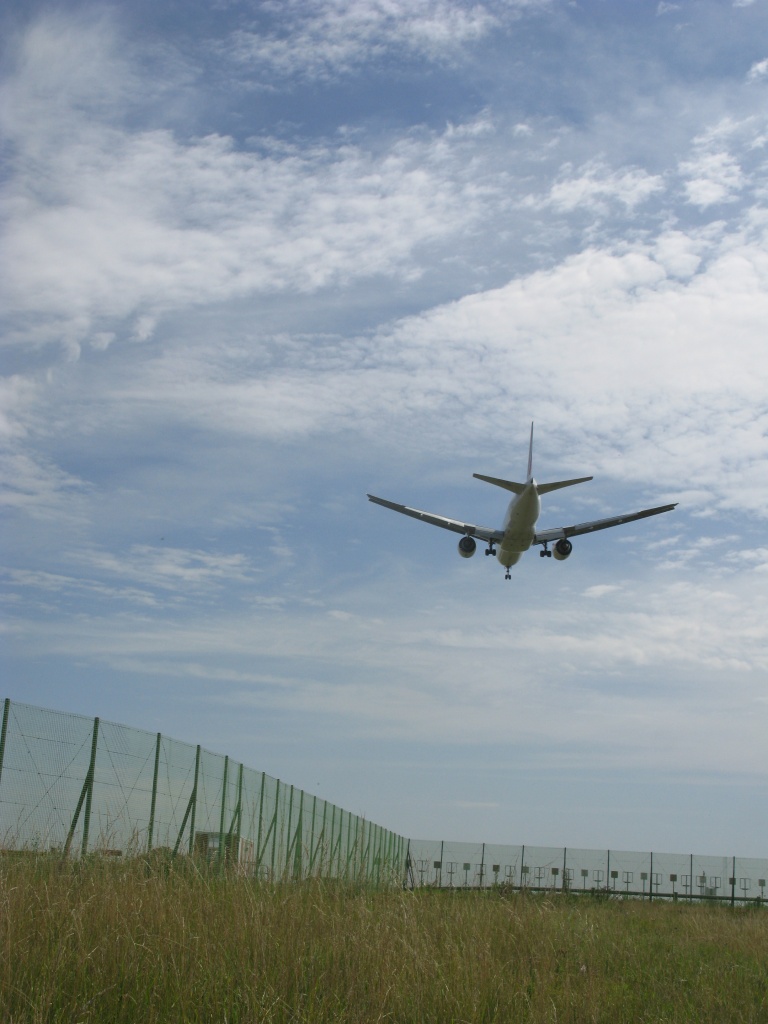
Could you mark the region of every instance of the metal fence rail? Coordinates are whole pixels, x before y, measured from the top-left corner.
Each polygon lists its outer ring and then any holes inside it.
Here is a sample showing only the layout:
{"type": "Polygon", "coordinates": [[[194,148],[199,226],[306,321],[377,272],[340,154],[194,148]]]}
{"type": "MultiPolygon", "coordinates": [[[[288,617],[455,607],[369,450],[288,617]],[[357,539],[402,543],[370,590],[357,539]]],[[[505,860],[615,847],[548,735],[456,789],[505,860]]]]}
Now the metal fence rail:
{"type": "Polygon", "coordinates": [[[410,882],[416,887],[453,888],[485,888],[502,885],[517,889],[582,892],[593,891],[632,896],[727,900],[731,902],[765,899],[768,859],[759,859],[645,852],[456,843],[430,840],[410,840],[408,849],[410,882]]]}
{"type": "Polygon", "coordinates": [[[162,736],[100,720],[41,709],[5,699],[0,734],[0,849],[60,851],[62,855],[83,855],[93,851],[109,855],[138,854],[163,849],[170,855],[194,854],[263,878],[331,877],[385,884],[402,883],[408,843],[404,838],[324,800],[218,754],[162,736]]]}

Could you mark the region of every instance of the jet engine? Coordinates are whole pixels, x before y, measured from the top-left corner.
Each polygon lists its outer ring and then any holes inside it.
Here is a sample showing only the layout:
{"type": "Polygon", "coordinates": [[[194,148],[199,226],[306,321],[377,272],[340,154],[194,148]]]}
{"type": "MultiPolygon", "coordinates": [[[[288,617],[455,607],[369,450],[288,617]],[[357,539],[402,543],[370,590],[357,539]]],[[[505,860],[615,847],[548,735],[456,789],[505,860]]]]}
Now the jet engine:
{"type": "Polygon", "coordinates": [[[573,546],[571,542],[565,538],[558,540],[553,549],[553,555],[555,559],[561,561],[567,559],[571,554],[573,546]]]}
{"type": "Polygon", "coordinates": [[[471,536],[465,536],[458,542],[458,549],[459,553],[462,558],[469,558],[474,555],[477,547],[476,542],[471,536]]]}

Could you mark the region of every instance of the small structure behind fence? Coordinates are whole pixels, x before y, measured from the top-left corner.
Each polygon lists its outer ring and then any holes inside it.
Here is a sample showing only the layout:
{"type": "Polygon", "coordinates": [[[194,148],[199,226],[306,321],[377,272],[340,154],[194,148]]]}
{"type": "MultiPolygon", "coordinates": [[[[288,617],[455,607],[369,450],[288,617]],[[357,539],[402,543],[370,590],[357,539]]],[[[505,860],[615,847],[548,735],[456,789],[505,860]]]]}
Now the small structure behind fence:
{"type": "Polygon", "coordinates": [[[162,736],[95,719],[45,710],[5,700],[0,738],[0,848],[57,851],[63,855],[148,853],[163,847],[170,855],[194,854],[263,878],[333,877],[382,884],[402,882],[408,845],[406,839],[324,800],[218,754],[162,736]]]}

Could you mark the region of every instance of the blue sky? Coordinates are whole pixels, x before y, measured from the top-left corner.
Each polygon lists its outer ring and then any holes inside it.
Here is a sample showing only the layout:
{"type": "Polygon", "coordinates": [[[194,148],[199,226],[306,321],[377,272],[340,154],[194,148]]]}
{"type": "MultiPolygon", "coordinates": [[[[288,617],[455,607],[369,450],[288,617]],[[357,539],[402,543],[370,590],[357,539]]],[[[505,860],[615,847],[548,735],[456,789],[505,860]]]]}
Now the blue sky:
{"type": "Polygon", "coordinates": [[[162,0],[128,5],[8,3],[2,16],[2,399],[4,696],[163,732],[233,756],[408,836],[459,840],[765,856],[768,841],[768,613],[766,330],[768,319],[768,7],[748,2],[621,3],[386,0],[180,3],[162,0]],[[366,491],[489,526],[500,523],[506,498],[471,475],[522,476],[530,421],[536,421],[535,470],[538,480],[594,474],[594,482],[545,497],[542,528],[677,501],[675,513],[577,541],[567,563],[527,555],[507,582],[495,560],[458,558],[454,537],[367,503],[366,491]]]}

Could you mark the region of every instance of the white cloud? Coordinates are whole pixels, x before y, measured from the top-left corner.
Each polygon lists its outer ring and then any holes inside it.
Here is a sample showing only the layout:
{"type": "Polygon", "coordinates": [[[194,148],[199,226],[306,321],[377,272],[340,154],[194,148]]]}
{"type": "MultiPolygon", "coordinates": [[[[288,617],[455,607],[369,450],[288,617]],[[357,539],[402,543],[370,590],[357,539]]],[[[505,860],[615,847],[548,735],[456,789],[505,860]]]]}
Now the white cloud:
{"type": "Polygon", "coordinates": [[[554,743],[568,762],[641,767],[649,752],[638,723],[654,734],[656,768],[765,771],[765,749],[756,737],[765,726],[764,687],[767,670],[765,598],[757,575],[729,589],[679,579],[666,585],[652,575],[612,592],[610,601],[579,601],[567,590],[543,597],[524,602],[510,589],[502,606],[469,616],[464,599],[438,585],[401,596],[398,608],[388,606],[389,579],[378,577],[379,602],[369,592],[336,592],[332,605],[316,608],[291,603],[246,613],[205,614],[180,623],[150,615],[125,617],[122,622],[83,614],[75,621],[31,630],[26,641],[44,652],[138,675],[195,677],[221,682],[216,700],[233,702],[243,708],[275,709],[336,723],[347,735],[429,742],[436,736],[447,743],[554,743]],[[516,628],[508,628],[512,610],[516,628]]]}
{"type": "MultiPolygon", "coordinates": [[[[154,728],[165,713],[175,733],[228,749],[239,729],[250,764],[269,768],[253,734],[315,761],[321,742],[379,746],[395,762],[441,748],[440,785],[455,786],[478,751],[511,751],[536,774],[560,766],[639,780],[650,771],[766,774],[766,636],[764,519],[768,506],[765,324],[768,320],[768,222],[764,210],[766,120],[744,69],[663,65],[679,52],[676,18],[658,19],[646,41],[634,15],[607,4],[586,34],[576,5],[551,5],[545,18],[510,24],[520,5],[346,2],[260,5],[264,35],[240,39],[263,57],[272,95],[256,94],[250,68],[227,61],[209,38],[184,36],[196,78],[182,82],[108,17],[47,15],[9,51],[0,114],[9,143],[4,192],[4,357],[14,374],[2,388],[11,514],[18,534],[5,571],[14,652],[40,669],[24,700],[88,708],[94,692],[105,712],[154,728]],[[679,499],[670,515],[581,541],[565,566],[528,556],[507,585],[492,559],[458,560],[454,539],[365,504],[366,488],[454,515],[498,517],[498,495],[470,480],[472,470],[514,477],[524,466],[529,419],[536,419],[536,465],[543,479],[594,472],[595,482],[544,502],[544,527],[679,499]],[[415,77],[415,95],[402,103],[364,91],[390,66],[415,77]],[[296,111],[310,91],[328,116],[309,141],[295,125],[296,111]],[[55,339],[83,358],[69,363],[38,346],[55,339]],[[597,59],[609,49],[621,53],[622,74],[597,59]]],[[[704,19],[686,26],[688,46],[718,47],[704,19]]],[[[370,790],[403,793],[385,770],[370,790]]],[[[180,59],[168,34],[160,46],[174,69],[180,59]]]]}
{"type": "Polygon", "coordinates": [[[62,527],[87,521],[87,497],[92,490],[86,482],[60,468],[52,459],[20,448],[16,445],[9,445],[0,455],[0,477],[5,484],[0,503],[9,511],[14,511],[32,519],[61,523],[62,527]]]}
{"type": "Polygon", "coordinates": [[[225,583],[246,582],[252,578],[253,572],[244,554],[216,554],[206,551],[192,551],[163,546],[134,545],[129,555],[122,556],[106,551],[90,550],[78,552],[77,557],[82,566],[101,573],[141,582],[146,585],[161,589],[184,590],[217,587],[225,583]]]}
{"type": "Polygon", "coordinates": [[[697,159],[681,162],[680,171],[686,180],[685,187],[689,202],[701,208],[705,208],[717,203],[733,201],[745,181],[739,164],[731,154],[722,151],[702,153],[697,159]]]}
{"type": "MultiPolygon", "coordinates": [[[[267,33],[239,30],[231,38],[231,51],[236,59],[252,68],[256,77],[268,88],[275,76],[305,79],[331,79],[378,60],[394,51],[421,55],[433,60],[453,60],[462,48],[488,34],[499,22],[499,16],[488,3],[461,4],[448,0],[291,0],[279,5],[280,21],[278,30],[267,33]]],[[[510,6],[498,5],[500,14],[509,16],[510,10],[541,5],[519,1],[510,6]]]]}
{"type": "Polygon", "coordinates": [[[700,267],[703,253],[710,247],[711,241],[706,235],[693,235],[677,230],[670,230],[661,234],[657,240],[654,253],[654,257],[665,269],[670,276],[685,279],[692,277],[700,267]]]}
{"type": "Polygon", "coordinates": [[[601,598],[609,594],[611,594],[621,589],[620,585],[610,584],[598,584],[589,587],[585,590],[583,596],[589,598],[601,598]]]}
{"type": "Polygon", "coordinates": [[[662,176],[650,174],[636,167],[612,172],[602,161],[596,160],[589,163],[575,171],[569,164],[561,169],[560,178],[552,187],[546,200],[527,199],[529,205],[550,205],[558,211],[567,212],[578,210],[606,214],[611,202],[617,202],[631,210],[665,188],[662,176]]]}
{"type": "Polygon", "coordinates": [[[50,47],[28,42],[22,68],[3,84],[3,117],[15,155],[4,191],[8,214],[2,266],[2,296],[6,315],[14,318],[6,340],[42,342],[60,339],[75,356],[86,339],[102,350],[126,318],[134,319],[133,338],[147,341],[163,313],[183,307],[257,293],[290,289],[304,292],[381,274],[406,279],[419,272],[413,257],[416,247],[456,234],[472,223],[489,198],[475,168],[467,166],[465,152],[475,135],[450,127],[442,134],[418,133],[397,140],[380,154],[342,140],[301,147],[263,139],[252,150],[237,149],[230,138],[215,135],[183,141],[166,130],[134,130],[91,117],[87,99],[99,83],[92,68],[111,67],[110,82],[131,76],[120,63],[110,64],[118,42],[101,26],[79,32],[76,53],[93,55],[82,65],[52,61],[43,68],[50,47]],[[44,99],[56,97],[50,110],[44,99]]]}

